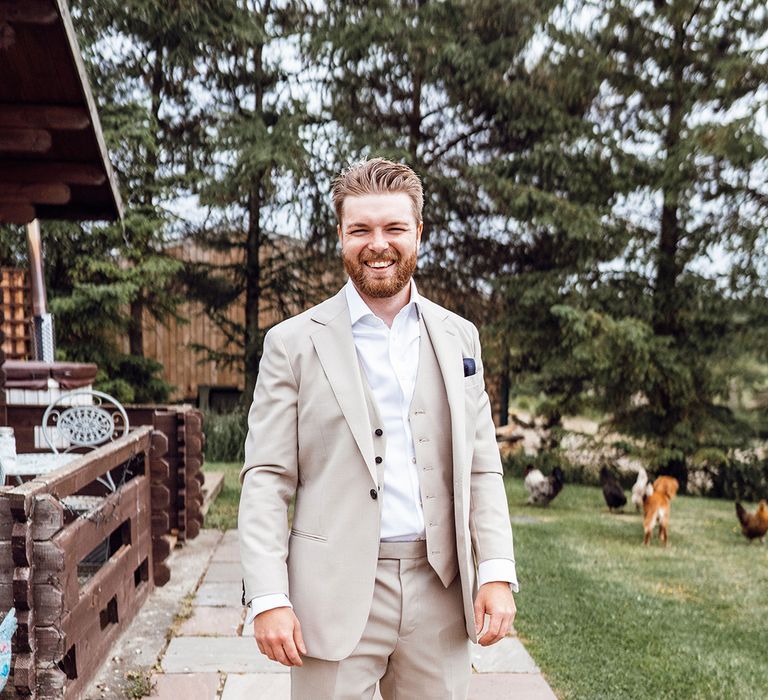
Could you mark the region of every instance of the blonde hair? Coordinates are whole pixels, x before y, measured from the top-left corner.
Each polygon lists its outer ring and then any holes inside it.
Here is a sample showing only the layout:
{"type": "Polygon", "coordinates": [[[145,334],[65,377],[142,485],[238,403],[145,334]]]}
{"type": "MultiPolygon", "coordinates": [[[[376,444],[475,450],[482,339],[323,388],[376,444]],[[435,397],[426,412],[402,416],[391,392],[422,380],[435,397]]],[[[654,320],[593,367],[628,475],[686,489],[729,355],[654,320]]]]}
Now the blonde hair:
{"type": "Polygon", "coordinates": [[[414,216],[417,224],[422,222],[423,190],[419,177],[408,165],[396,163],[382,158],[375,158],[354,163],[347,168],[332,182],[332,199],[338,221],[341,225],[343,203],[346,196],[358,196],[370,194],[403,192],[410,197],[414,216]]]}

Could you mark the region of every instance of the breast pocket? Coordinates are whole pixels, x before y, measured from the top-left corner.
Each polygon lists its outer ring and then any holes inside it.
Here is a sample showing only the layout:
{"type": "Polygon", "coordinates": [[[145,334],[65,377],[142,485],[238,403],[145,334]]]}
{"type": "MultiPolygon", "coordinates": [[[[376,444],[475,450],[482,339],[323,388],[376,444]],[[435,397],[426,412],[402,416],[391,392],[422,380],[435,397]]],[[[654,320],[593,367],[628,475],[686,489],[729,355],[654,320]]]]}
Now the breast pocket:
{"type": "Polygon", "coordinates": [[[481,372],[476,372],[475,374],[465,377],[464,378],[464,384],[465,390],[469,390],[476,389],[478,387],[482,388],[484,384],[483,380],[483,376],[481,372]]]}

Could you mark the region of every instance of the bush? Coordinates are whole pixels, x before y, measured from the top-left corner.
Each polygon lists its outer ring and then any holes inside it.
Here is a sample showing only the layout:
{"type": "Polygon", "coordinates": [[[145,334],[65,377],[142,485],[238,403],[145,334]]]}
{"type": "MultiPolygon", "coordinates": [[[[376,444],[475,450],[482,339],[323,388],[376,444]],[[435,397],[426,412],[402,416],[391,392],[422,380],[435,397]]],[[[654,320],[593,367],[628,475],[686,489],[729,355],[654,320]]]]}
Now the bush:
{"type": "Polygon", "coordinates": [[[240,409],[224,414],[210,412],[205,414],[205,457],[207,462],[244,462],[244,444],[247,433],[247,412],[240,409]]]}
{"type": "Polygon", "coordinates": [[[690,467],[689,472],[691,481],[696,480],[701,486],[699,494],[733,500],[757,501],[763,498],[768,498],[768,460],[760,460],[752,454],[742,459],[734,457],[728,457],[690,467]]]}
{"type": "Polygon", "coordinates": [[[503,462],[504,474],[523,479],[526,466],[530,465],[540,470],[545,476],[551,474],[555,467],[560,467],[564,475],[565,483],[573,483],[591,485],[599,485],[599,476],[590,469],[578,464],[573,463],[567,459],[561,450],[542,450],[534,456],[526,454],[521,451],[508,455],[503,462]]]}

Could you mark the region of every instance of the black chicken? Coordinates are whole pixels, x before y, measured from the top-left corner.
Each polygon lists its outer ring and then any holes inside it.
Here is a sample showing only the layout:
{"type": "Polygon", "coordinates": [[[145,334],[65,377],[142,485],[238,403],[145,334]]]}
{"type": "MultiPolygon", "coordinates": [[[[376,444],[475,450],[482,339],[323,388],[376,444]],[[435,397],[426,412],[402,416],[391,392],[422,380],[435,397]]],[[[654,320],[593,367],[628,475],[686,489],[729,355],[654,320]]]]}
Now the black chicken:
{"type": "Polygon", "coordinates": [[[606,466],[602,466],[600,473],[600,480],[604,497],[607,505],[610,511],[624,507],[627,501],[627,499],[621,486],[617,479],[609,470],[606,466]]]}

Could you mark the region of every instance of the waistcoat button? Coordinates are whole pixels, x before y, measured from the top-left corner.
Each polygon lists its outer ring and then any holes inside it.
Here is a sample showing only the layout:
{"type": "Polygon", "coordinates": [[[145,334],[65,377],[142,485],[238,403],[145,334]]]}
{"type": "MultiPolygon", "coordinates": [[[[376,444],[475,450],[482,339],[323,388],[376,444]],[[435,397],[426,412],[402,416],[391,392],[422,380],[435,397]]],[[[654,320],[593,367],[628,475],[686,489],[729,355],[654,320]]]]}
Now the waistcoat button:
{"type": "Polygon", "coordinates": [[[375,431],[375,435],[378,436],[382,436],[383,434],[383,430],[379,428],[378,427],[375,431]]]}
{"type": "Polygon", "coordinates": [[[377,491],[376,489],[371,489],[370,491],[370,495],[373,500],[376,500],[378,496],[377,491]]]}
{"type": "Polygon", "coordinates": [[[379,464],[383,462],[382,457],[378,456],[376,456],[375,459],[376,464],[379,464]]]}

